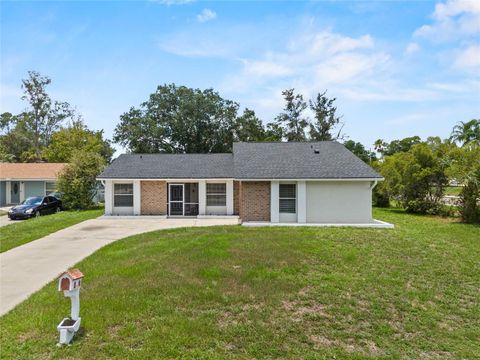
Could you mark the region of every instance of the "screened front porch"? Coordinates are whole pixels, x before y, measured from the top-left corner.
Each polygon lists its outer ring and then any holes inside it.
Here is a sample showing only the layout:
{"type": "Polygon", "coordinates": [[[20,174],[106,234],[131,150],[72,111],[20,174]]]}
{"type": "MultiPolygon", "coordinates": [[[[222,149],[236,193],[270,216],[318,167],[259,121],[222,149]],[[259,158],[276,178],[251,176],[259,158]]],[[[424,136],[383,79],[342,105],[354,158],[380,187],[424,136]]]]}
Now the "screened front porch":
{"type": "Polygon", "coordinates": [[[214,215],[231,215],[227,209],[227,182],[213,182],[199,181],[201,182],[168,183],[168,187],[167,212],[168,216],[183,216],[214,215]]]}

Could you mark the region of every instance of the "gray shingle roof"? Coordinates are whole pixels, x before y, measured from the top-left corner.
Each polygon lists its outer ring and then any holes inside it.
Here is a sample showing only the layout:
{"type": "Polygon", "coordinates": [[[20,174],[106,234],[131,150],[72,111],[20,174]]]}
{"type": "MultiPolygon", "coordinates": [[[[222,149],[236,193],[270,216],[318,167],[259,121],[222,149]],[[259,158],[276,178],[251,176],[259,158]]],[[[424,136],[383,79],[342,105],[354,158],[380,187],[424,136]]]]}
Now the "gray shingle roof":
{"type": "Polygon", "coordinates": [[[233,178],[233,154],[123,154],[116,159],[97,177],[103,179],[111,178],[132,179],[169,179],[212,178],[233,178]]]}
{"type": "Polygon", "coordinates": [[[326,141],[322,142],[302,142],[270,143],[235,143],[233,148],[234,156],[234,173],[236,179],[308,179],[373,178],[382,178],[375,171],[342,145],[336,142],[326,141]]]}
{"type": "Polygon", "coordinates": [[[99,179],[181,179],[224,178],[249,179],[346,179],[369,178],[382,178],[373,169],[353,154],[342,145],[336,142],[261,142],[259,143],[235,143],[233,147],[233,154],[144,154],[122,155],[117,159],[99,175],[99,179]]]}

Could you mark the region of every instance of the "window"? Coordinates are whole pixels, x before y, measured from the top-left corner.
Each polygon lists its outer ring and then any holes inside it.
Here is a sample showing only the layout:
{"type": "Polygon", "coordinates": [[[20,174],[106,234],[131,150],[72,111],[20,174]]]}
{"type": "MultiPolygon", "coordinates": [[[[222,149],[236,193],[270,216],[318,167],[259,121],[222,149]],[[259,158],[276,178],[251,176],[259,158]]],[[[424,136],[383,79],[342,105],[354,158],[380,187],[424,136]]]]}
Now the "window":
{"type": "Polygon", "coordinates": [[[114,207],[133,207],[133,184],[114,184],[114,207]]]}
{"type": "Polygon", "coordinates": [[[46,191],[45,195],[49,195],[57,191],[57,183],[55,182],[46,182],[45,189],[46,187],[46,191]]]}
{"type": "Polygon", "coordinates": [[[207,197],[206,202],[207,206],[226,206],[226,184],[224,183],[207,183],[206,196],[207,197]]]}
{"type": "Polygon", "coordinates": [[[285,213],[296,214],[296,184],[279,184],[279,213],[285,213]]]}

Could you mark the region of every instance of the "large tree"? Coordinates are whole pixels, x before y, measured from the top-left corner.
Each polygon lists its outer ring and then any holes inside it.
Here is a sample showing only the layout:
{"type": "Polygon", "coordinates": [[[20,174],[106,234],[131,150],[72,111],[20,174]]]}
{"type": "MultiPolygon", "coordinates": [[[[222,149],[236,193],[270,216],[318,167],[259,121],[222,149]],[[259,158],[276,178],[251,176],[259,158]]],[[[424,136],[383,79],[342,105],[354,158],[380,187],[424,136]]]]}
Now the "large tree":
{"type": "Polygon", "coordinates": [[[241,141],[245,142],[254,141],[260,141],[265,140],[267,135],[264,127],[261,120],[257,117],[254,111],[247,108],[244,110],[243,114],[236,119],[233,124],[233,137],[234,141],[241,141]]]}
{"type": "Polygon", "coordinates": [[[480,141],[480,119],[473,119],[466,122],[461,121],[454,126],[450,139],[456,142],[461,144],[462,146],[469,143],[473,141],[480,141]]]}
{"type": "Polygon", "coordinates": [[[11,115],[13,114],[7,112],[0,114],[0,161],[5,162],[12,162],[27,161],[33,156],[31,151],[33,142],[32,138],[28,132],[25,122],[25,118],[28,114],[11,115]]]}
{"type": "Polygon", "coordinates": [[[368,164],[372,163],[371,162],[376,160],[376,156],[375,153],[365,148],[364,145],[359,142],[356,142],[352,140],[348,140],[343,143],[345,147],[357,156],[363,161],[368,164]]]}
{"type": "Polygon", "coordinates": [[[27,101],[31,107],[27,110],[28,116],[25,117],[25,124],[30,134],[32,134],[34,151],[36,160],[41,160],[41,149],[49,144],[53,132],[59,129],[64,120],[73,116],[74,112],[67,102],[52,101],[46,90],[46,86],[51,83],[51,79],[35,71],[28,71],[29,78],[22,80],[22,88],[24,92],[22,99],[27,101]]]}
{"type": "Polygon", "coordinates": [[[315,121],[310,126],[310,139],[318,141],[327,141],[340,139],[341,137],[342,126],[334,134],[334,130],[341,124],[340,122],[341,116],[337,116],[337,108],[334,104],[336,98],[329,99],[326,95],[326,91],[318,94],[314,100],[309,100],[309,106],[314,114],[315,121]]]}
{"type": "Polygon", "coordinates": [[[293,88],[282,91],[286,103],[282,113],[281,113],[275,118],[276,122],[282,129],[285,140],[290,141],[306,141],[307,139],[305,130],[309,124],[308,118],[304,117],[304,112],[307,107],[307,104],[304,100],[302,94],[295,94],[295,90],[293,88]]]}
{"type": "MultiPolygon", "coordinates": [[[[234,136],[233,131],[239,105],[232,101],[223,99],[219,94],[212,89],[202,90],[171,84],[158,87],[155,93],[151,94],[148,100],[141,104],[139,108],[132,108],[120,117],[120,123],[115,130],[114,141],[119,143],[136,153],[214,153],[231,151],[234,136]]],[[[247,114],[244,120],[251,123],[255,122],[251,114],[247,114]]]]}
{"type": "Polygon", "coordinates": [[[109,141],[103,138],[103,130],[97,131],[89,130],[82,121],[77,121],[68,127],[61,129],[53,134],[50,144],[43,150],[43,158],[50,162],[69,162],[77,151],[91,152],[99,154],[106,162],[110,162],[112,156],[114,152],[109,141]]]}
{"type": "Polygon", "coordinates": [[[64,102],[52,101],[46,90],[47,85],[51,83],[50,79],[34,71],[30,71],[28,79],[22,80],[22,88],[24,92],[22,99],[27,101],[30,105],[22,113],[15,115],[7,112],[0,115],[1,119],[0,124],[0,156],[2,160],[27,162],[32,161],[38,161],[42,159],[42,150],[50,143],[53,133],[59,129],[67,118],[73,118],[74,112],[68,103],[64,102]]]}
{"type": "Polygon", "coordinates": [[[420,136],[413,136],[402,139],[398,140],[394,140],[388,143],[381,139],[376,140],[374,144],[374,149],[378,152],[383,156],[388,156],[393,155],[400,152],[408,152],[413,146],[422,142],[420,136]]]}

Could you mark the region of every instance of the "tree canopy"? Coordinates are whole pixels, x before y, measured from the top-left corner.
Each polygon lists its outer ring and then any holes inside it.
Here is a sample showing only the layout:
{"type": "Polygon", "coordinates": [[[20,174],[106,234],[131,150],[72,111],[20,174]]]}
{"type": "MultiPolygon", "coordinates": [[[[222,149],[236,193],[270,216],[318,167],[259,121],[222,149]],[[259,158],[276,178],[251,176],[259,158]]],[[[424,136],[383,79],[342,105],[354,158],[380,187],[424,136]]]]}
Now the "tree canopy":
{"type": "Polygon", "coordinates": [[[103,130],[97,131],[89,130],[82,121],[78,121],[68,127],[63,128],[53,134],[50,144],[43,150],[43,157],[50,162],[69,162],[77,151],[98,153],[106,162],[110,162],[112,156],[114,151],[109,142],[103,138],[103,130]]]}
{"type": "Polygon", "coordinates": [[[51,137],[54,131],[58,130],[63,122],[67,119],[73,117],[74,111],[67,102],[53,101],[46,91],[46,86],[51,83],[51,79],[35,71],[28,71],[29,78],[22,80],[22,88],[24,92],[22,99],[27,101],[30,107],[23,117],[24,126],[27,128],[27,132],[31,135],[35,154],[35,159],[40,161],[42,148],[50,143],[51,137]]]}
{"type": "Polygon", "coordinates": [[[420,136],[413,136],[402,139],[394,140],[388,143],[380,139],[376,140],[374,144],[374,149],[378,152],[383,156],[393,155],[400,152],[406,152],[410,150],[413,146],[422,142],[420,136]]]}
{"type": "Polygon", "coordinates": [[[337,108],[334,104],[335,98],[328,98],[325,91],[322,93],[318,93],[314,99],[309,100],[308,105],[304,99],[303,95],[295,93],[295,88],[283,90],[282,94],[285,100],[285,106],[282,112],[275,118],[275,122],[282,134],[282,138],[286,141],[325,141],[338,140],[342,138],[341,134],[342,128],[336,129],[340,122],[341,117],[337,113],[337,108]],[[313,120],[304,114],[308,108],[315,115],[313,120]]]}
{"type": "Polygon", "coordinates": [[[376,153],[366,149],[364,145],[359,142],[355,142],[354,140],[348,140],[343,143],[344,146],[358,157],[363,161],[368,164],[372,163],[371,162],[376,160],[376,153]]]}
{"type": "Polygon", "coordinates": [[[307,104],[304,100],[302,94],[295,94],[293,87],[292,89],[283,90],[282,94],[284,97],[286,103],[283,112],[276,117],[276,122],[282,129],[284,138],[288,141],[306,141],[307,138],[306,133],[306,129],[309,124],[308,119],[303,115],[304,111],[307,107],[307,104]]]}
{"type": "Polygon", "coordinates": [[[156,92],[150,95],[149,99],[137,108],[132,108],[120,117],[120,124],[115,128],[114,140],[135,153],[218,153],[231,151],[233,141],[259,141],[265,139],[267,132],[253,110],[245,109],[242,115],[238,116],[239,104],[230,100],[223,99],[219,94],[212,89],[203,90],[170,84],[158,86],[156,92]]]}
{"type": "Polygon", "coordinates": [[[455,125],[452,131],[450,138],[451,140],[461,144],[462,146],[467,144],[473,141],[480,141],[480,119],[473,119],[466,122],[461,121],[455,125]]]}
{"type": "Polygon", "coordinates": [[[310,139],[318,141],[325,141],[341,139],[341,135],[342,127],[340,127],[335,135],[333,132],[340,123],[341,117],[337,115],[337,108],[334,104],[336,98],[329,99],[326,95],[327,91],[319,93],[314,100],[310,100],[309,105],[314,114],[315,121],[310,124],[310,139]]]}
{"type": "Polygon", "coordinates": [[[51,79],[35,71],[29,71],[27,79],[22,80],[22,87],[24,94],[21,99],[27,101],[28,106],[24,112],[15,115],[8,112],[0,114],[0,160],[11,162],[60,161],[67,161],[68,156],[66,154],[84,147],[84,142],[92,143],[84,138],[80,140],[78,137],[79,127],[74,132],[75,124],[82,124],[82,130],[84,134],[88,133],[97,139],[102,145],[97,147],[95,151],[99,150],[108,161],[113,152],[107,146],[107,141],[103,139],[102,132],[92,132],[81,122],[81,118],[68,103],[52,100],[47,91],[47,86],[51,84],[51,79]],[[64,125],[70,119],[70,127],[65,130],[64,125]],[[54,138],[56,143],[51,144],[54,138]]]}

